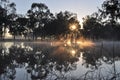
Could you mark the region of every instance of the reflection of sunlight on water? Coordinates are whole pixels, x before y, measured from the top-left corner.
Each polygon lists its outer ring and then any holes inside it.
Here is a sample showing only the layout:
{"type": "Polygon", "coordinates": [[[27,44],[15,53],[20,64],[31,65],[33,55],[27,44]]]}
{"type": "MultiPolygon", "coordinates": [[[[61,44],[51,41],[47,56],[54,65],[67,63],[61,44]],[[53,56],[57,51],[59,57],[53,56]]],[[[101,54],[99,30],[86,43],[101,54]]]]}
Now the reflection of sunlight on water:
{"type": "Polygon", "coordinates": [[[69,39],[66,40],[64,46],[71,46],[75,45],[79,47],[79,48],[92,47],[94,46],[94,43],[92,41],[83,39],[79,38],[81,39],[78,39],[74,42],[73,42],[69,39]]]}
{"type": "Polygon", "coordinates": [[[11,42],[4,42],[6,43],[2,43],[0,44],[4,46],[3,47],[6,49],[4,50],[2,51],[7,51],[5,52],[9,53],[9,48],[15,43],[11,42]]]}
{"type": "Polygon", "coordinates": [[[57,41],[50,42],[50,45],[53,46],[61,46],[62,44],[62,42],[58,41],[57,41]]]}
{"type": "Polygon", "coordinates": [[[83,52],[80,52],[79,62],[80,60],[82,63],[83,58],[82,60],[83,56],[83,52]]]}
{"type": "Polygon", "coordinates": [[[86,40],[85,41],[77,40],[77,43],[80,48],[89,47],[95,46],[94,45],[94,43],[92,41],[86,40]]]}
{"type": "Polygon", "coordinates": [[[71,46],[71,42],[69,38],[66,42],[66,46],[65,44],[66,47],[67,45],[70,46],[71,46]]]}
{"type": "Polygon", "coordinates": [[[75,55],[76,51],[74,50],[72,50],[70,51],[72,55],[75,55]]]}
{"type": "Polygon", "coordinates": [[[53,51],[52,55],[55,55],[53,56],[58,55],[60,55],[58,57],[66,58],[67,57],[71,57],[71,58],[75,57],[75,56],[77,53],[77,49],[75,49],[70,47],[58,46],[60,47],[55,47],[57,48],[53,51]]]}
{"type": "Polygon", "coordinates": [[[80,48],[91,47],[93,47],[95,45],[92,41],[88,40],[83,40],[79,39],[74,42],[73,42],[69,39],[66,40],[62,42],[63,41],[54,41],[49,44],[52,46],[63,46],[67,47],[67,46],[71,47],[75,45],[80,48]]]}
{"type": "Polygon", "coordinates": [[[74,57],[77,52],[75,49],[71,49],[70,52],[70,54],[74,57]]]}
{"type": "Polygon", "coordinates": [[[22,47],[20,48],[25,48],[23,41],[20,45],[22,47]]]}
{"type": "MultiPolygon", "coordinates": [[[[94,45],[94,43],[92,41],[84,39],[85,38],[81,38],[76,40],[75,41],[70,39],[66,39],[65,41],[54,41],[49,44],[53,47],[59,47],[53,52],[56,54],[64,54],[62,53],[66,54],[68,53],[73,57],[75,57],[77,53],[78,55],[79,50],[82,49],[83,49],[87,47],[93,47],[94,45]]],[[[82,59],[82,58],[81,57],[81,59],[82,59]]]]}
{"type": "MultiPolygon", "coordinates": [[[[80,39],[81,40],[76,40],[76,42],[77,46],[73,45],[76,44],[71,42],[70,41],[69,39],[67,43],[66,41],[66,46],[64,45],[65,43],[58,41],[60,42],[44,42],[44,44],[40,42],[40,44],[36,43],[31,43],[25,42],[27,43],[21,42],[23,43],[19,42],[15,43],[16,44],[9,42],[1,43],[5,45],[3,46],[9,47],[13,45],[13,46],[15,45],[16,46],[10,49],[15,50],[16,48],[16,51],[12,51],[12,55],[13,54],[17,52],[18,52],[19,55],[18,56],[23,56],[23,57],[19,57],[20,62],[21,61],[20,66],[23,64],[21,64],[21,63],[25,63],[23,65],[28,64],[29,65],[26,65],[25,68],[20,68],[19,67],[15,65],[15,66],[19,68],[16,68],[15,67],[16,73],[15,77],[16,76],[17,77],[16,80],[18,80],[24,76],[24,80],[26,80],[27,76],[29,79],[27,79],[27,80],[31,80],[31,74],[26,72],[28,70],[32,70],[32,69],[37,72],[36,73],[40,72],[40,75],[42,71],[44,74],[44,69],[45,69],[51,72],[50,75],[54,76],[53,72],[54,73],[56,73],[55,75],[57,76],[61,75],[58,73],[59,72],[59,69],[62,74],[66,76],[66,74],[71,77],[74,77],[79,80],[83,80],[82,79],[78,79],[85,74],[85,77],[87,72],[92,71],[90,70],[94,68],[93,67],[97,65],[99,67],[100,65],[100,68],[97,68],[97,71],[100,72],[102,71],[105,72],[103,75],[106,75],[106,73],[112,70],[112,66],[109,64],[105,62],[103,62],[108,60],[107,59],[111,58],[111,55],[109,58],[109,55],[110,53],[103,52],[105,51],[103,50],[100,52],[102,45],[100,43],[100,49],[96,48],[95,46],[94,50],[91,46],[94,46],[94,44],[92,41],[88,40],[84,40],[80,39]],[[63,71],[67,69],[69,69],[70,70],[65,72],[63,71]],[[90,48],[91,49],[86,49],[85,47],[90,47],[90,48]],[[84,49],[80,49],[81,47],[82,45],[84,49]],[[35,64],[35,66],[31,65],[31,63],[35,64]],[[26,51],[25,52],[24,54],[20,54],[24,52],[22,51],[26,51]],[[24,57],[27,61],[24,62],[24,57]],[[90,65],[92,66],[87,67],[86,65],[90,65]],[[102,61],[101,62],[102,58],[105,61],[102,61]],[[108,69],[108,68],[109,66],[111,70],[108,69]],[[21,48],[25,48],[26,49],[21,49],[21,48]],[[35,53],[36,54],[31,54],[31,53],[35,53]],[[103,69],[99,69],[102,67],[103,69]],[[99,61],[99,59],[100,60],[100,64],[99,61]],[[93,63],[95,65],[92,65],[93,63]],[[106,54],[101,54],[104,53],[106,54]],[[23,74],[26,74],[26,76],[25,75],[23,74]],[[104,58],[105,56],[105,60],[104,58]],[[102,62],[102,66],[101,65],[102,62]],[[106,67],[107,65],[108,67],[106,67]],[[58,71],[57,73],[57,69],[58,71]],[[18,45],[20,46],[17,46],[18,45]],[[93,53],[95,54],[92,54],[93,53]],[[26,54],[28,55],[25,55],[26,54]],[[36,68],[37,67],[39,68],[36,68]],[[51,68],[52,67],[54,68],[51,68]],[[26,67],[27,66],[27,68],[26,67]]],[[[117,71],[120,71],[119,68],[120,65],[119,61],[118,62],[116,63],[115,61],[117,71]]],[[[112,47],[112,43],[106,45],[106,43],[104,43],[104,47],[110,47],[110,44],[112,47]]],[[[13,60],[16,59],[18,60],[18,57],[16,57],[18,55],[15,55],[15,58],[13,56],[13,60]]],[[[115,52],[118,46],[119,48],[118,42],[115,47],[115,52]]],[[[96,75],[96,72],[94,73],[89,72],[93,75],[96,75]]],[[[119,53],[118,54],[118,60],[119,60],[119,55],[119,53]]],[[[110,48],[109,48],[110,50],[112,49],[110,48]]],[[[17,65],[19,64],[17,63],[16,63],[17,65]]],[[[49,77],[49,72],[48,75],[49,77]]],[[[71,79],[66,79],[69,80],[71,79]]],[[[115,55],[117,55],[116,53],[115,55]]],[[[109,74],[111,74],[110,72],[109,74]]],[[[102,48],[103,49],[103,46],[102,48]]]]}
{"type": "Polygon", "coordinates": [[[80,48],[89,47],[95,46],[94,45],[94,43],[92,41],[85,39],[82,37],[78,39],[77,40],[76,42],[80,48]]]}
{"type": "Polygon", "coordinates": [[[15,43],[11,42],[5,42],[4,44],[3,42],[3,46],[6,48],[9,48],[15,43]]]}

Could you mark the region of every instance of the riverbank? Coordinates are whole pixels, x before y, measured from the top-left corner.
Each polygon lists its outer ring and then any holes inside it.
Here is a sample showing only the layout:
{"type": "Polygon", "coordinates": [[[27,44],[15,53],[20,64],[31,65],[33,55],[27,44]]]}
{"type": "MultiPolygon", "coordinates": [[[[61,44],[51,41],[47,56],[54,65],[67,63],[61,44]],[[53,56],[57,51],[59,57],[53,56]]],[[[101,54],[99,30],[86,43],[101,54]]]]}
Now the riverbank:
{"type": "MultiPolygon", "coordinates": [[[[39,39],[35,40],[29,39],[0,39],[0,42],[54,42],[52,41],[56,42],[60,41],[58,42],[62,42],[64,41],[56,40],[43,40],[39,39]]],[[[104,39],[97,40],[93,40],[89,39],[91,40],[87,39],[88,40],[94,42],[120,42],[120,40],[102,40],[104,39]]],[[[85,41],[86,41],[86,40],[85,39],[85,41]]]]}
{"type": "Polygon", "coordinates": [[[56,40],[43,40],[39,39],[35,40],[29,39],[14,39],[16,40],[12,39],[0,39],[0,42],[54,42],[52,41],[56,42],[60,41],[58,42],[62,42],[64,41],[56,40]]]}

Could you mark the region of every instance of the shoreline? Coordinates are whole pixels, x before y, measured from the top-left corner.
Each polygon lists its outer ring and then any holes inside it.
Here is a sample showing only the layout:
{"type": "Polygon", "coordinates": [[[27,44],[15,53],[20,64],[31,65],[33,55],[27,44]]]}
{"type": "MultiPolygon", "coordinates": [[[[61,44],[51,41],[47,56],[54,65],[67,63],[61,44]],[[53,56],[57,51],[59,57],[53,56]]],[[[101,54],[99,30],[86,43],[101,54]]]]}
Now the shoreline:
{"type": "Polygon", "coordinates": [[[22,39],[14,39],[16,40],[12,39],[0,39],[0,42],[54,42],[52,41],[56,42],[60,41],[58,42],[62,42],[64,41],[54,40],[39,40],[41,39],[34,40],[22,39]]]}
{"type": "MultiPolygon", "coordinates": [[[[54,42],[52,41],[57,42],[62,42],[64,41],[56,40],[43,40],[39,39],[35,40],[27,39],[14,39],[16,40],[12,39],[0,39],[0,42],[54,42]]],[[[120,42],[120,40],[90,40],[88,41],[97,42],[120,42]]]]}

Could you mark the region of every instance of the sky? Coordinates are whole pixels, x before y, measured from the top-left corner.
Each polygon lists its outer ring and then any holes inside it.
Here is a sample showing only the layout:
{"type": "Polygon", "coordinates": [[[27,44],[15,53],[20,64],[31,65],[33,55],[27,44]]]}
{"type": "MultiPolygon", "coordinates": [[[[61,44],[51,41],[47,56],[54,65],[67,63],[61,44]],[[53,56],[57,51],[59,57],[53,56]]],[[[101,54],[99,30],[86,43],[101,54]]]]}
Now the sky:
{"type": "Polygon", "coordinates": [[[101,4],[102,4],[104,0],[11,0],[9,1],[14,2],[16,3],[17,13],[20,14],[22,13],[23,14],[27,13],[27,10],[31,8],[31,4],[34,3],[43,3],[47,5],[51,12],[55,14],[55,13],[59,13],[61,11],[66,11],[66,10],[77,14],[78,19],[80,22],[80,23],[82,22],[82,18],[86,16],[87,15],[89,15],[97,11],[98,11],[97,7],[101,8],[101,4]]]}

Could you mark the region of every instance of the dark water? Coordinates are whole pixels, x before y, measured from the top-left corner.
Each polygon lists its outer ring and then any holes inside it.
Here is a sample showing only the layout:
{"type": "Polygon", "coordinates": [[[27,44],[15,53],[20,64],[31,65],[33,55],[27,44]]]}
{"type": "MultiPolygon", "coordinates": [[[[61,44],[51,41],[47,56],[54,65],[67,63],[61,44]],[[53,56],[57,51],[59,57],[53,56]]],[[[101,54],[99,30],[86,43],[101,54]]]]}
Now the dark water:
{"type": "Polygon", "coordinates": [[[26,42],[21,43],[3,42],[5,43],[0,43],[0,80],[120,80],[120,43],[118,42],[96,42],[94,46],[82,47],[78,47],[74,45],[70,46],[64,46],[63,44],[57,43],[46,42],[38,43],[32,43],[26,42]]]}

